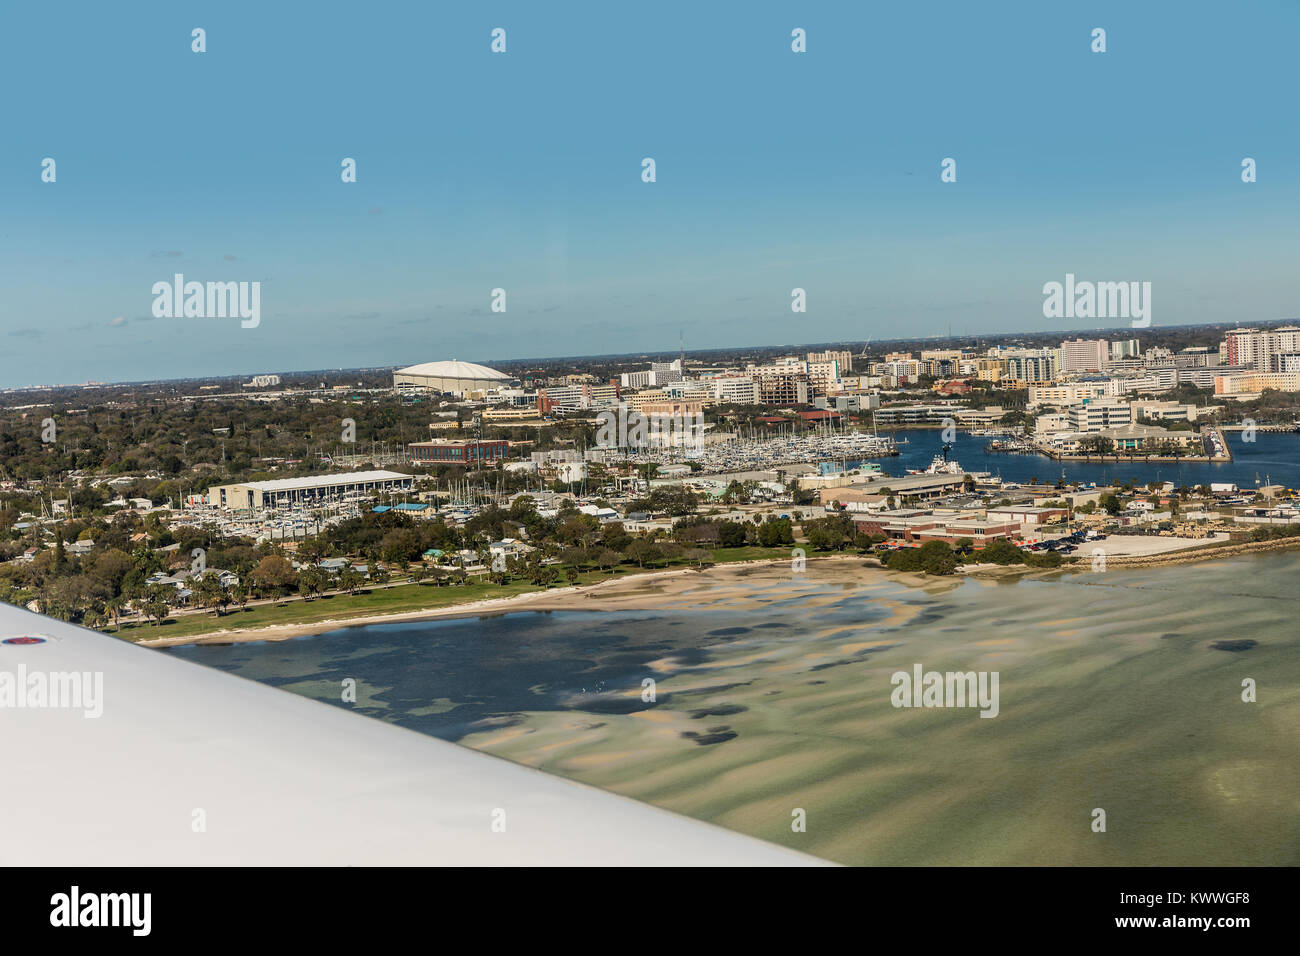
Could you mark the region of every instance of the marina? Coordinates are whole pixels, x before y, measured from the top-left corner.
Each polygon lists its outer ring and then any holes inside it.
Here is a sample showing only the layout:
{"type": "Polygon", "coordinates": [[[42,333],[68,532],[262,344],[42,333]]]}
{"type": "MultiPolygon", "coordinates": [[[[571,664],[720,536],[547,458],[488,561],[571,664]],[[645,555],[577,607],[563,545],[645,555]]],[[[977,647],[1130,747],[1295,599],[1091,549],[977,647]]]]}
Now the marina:
{"type": "Polygon", "coordinates": [[[702,475],[740,471],[766,470],[783,465],[834,462],[844,463],[866,459],[896,457],[899,453],[899,443],[895,438],[862,431],[820,429],[813,434],[781,435],[768,438],[756,437],[738,437],[705,443],[697,448],[684,451],[680,448],[646,453],[628,454],[627,460],[640,464],[690,462],[699,463],[702,475]]]}

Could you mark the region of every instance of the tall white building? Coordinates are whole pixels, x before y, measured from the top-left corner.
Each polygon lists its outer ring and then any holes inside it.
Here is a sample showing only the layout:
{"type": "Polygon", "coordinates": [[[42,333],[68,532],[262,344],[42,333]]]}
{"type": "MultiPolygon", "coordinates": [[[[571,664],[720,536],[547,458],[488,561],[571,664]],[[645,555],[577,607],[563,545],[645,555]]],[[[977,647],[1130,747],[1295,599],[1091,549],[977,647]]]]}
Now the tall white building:
{"type": "Polygon", "coordinates": [[[1065,374],[1088,371],[1102,371],[1111,359],[1110,343],[1105,340],[1079,340],[1064,341],[1061,346],[1061,371],[1065,374]]]}
{"type": "Polygon", "coordinates": [[[760,404],[760,391],[758,383],[750,376],[721,376],[712,380],[715,398],[721,403],[728,404],[760,404]]]}
{"type": "Polygon", "coordinates": [[[1137,339],[1114,341],[1110,343],[1110,359],[1114,361],[1130,358],[1136,358],[1140,353],[1140,345],[1137,339]]]}
{"type": "Polygon", "coordinates": [[[1007,368],[1006,375],[1008,379],[1032,383],[1053,381],[1057,376],[1057,361],[1053,350],[1023,350],[1016,352],[1008,352],[1006,356],[1007,368]]]}

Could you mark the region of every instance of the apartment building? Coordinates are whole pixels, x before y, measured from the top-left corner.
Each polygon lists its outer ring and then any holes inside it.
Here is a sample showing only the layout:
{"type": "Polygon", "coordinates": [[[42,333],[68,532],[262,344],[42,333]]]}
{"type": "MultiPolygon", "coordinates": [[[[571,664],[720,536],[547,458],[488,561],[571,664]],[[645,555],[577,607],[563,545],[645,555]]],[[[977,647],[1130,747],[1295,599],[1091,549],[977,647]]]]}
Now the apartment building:
{"type": "Polygon", "coordinates": [[[1110,395],[1118,394],[1118,389],[1108,380],[1091,381],[1043,385],[1033,385],[1029,386],[1028,406],[1032,408],[1043,405],[1062,406],[1072,405],[1110,395]]]}
{"type": "Polygon", "coordinates": [[[1172,366],[1161,368],[1153,368],[1143,374],[1123,377],[1116,380],[1120,393],[1151,392],[1167,391],[1173,388],[1178,384],[1179,376],[1178,369],[1172,366]]]}
{"type": "Polygon", "coordinates": [[[1006,357],[1006,379],[1029,384],[1053,382],[1057,377],[1057,359],[1054,351],[1050,350],[1009,352],[1006,357]]]}
{"type": "Polygon", "coordinates": [[[807,363],[812,364],[837,363],[840,374],[852,373],[853,369],[853,354],[846,350],[835,351],[815,352],[807,354],[807,363]]]}
{"type": "Polygon", "coordinates": [[[1281,372],[1284,364],[1283,356],[1300,354],[1300,327],[1287,326],[1271,330],[1235,329],[1226,334],[1221,351],[1225,356],[1225,363],[1231,365],[1245,365],[1260,373],[1272,373],[1281,372]]]}
{"type": "Polygon", "coordinates": [[[542,388],[538,392],[538,410],[544,414],[557,410],[585,410],[595,408],[606,408],[616,406],[620,400],[620,386],[611,384],[604,385],[585,383],[583,384],[542,388]]]}
{"type": "Polygon", "coordinates": [[[677,359],[667,363],[652,363],[650,368],[646,370],[620,374],[620,387],[627,389],[635,389],[651,387],[661,387],[671,383],[683,381],[683,376],[681,360],[677,359]]]}
{"type": "Polygon", "coordinates": [[[1140,347],[1138,339],[1130,339],[1110,342],[1110,357],[1111,361],[1135,358],[1140,355],[1140,347]]]}
{"type": "Polygon", "coordinates": [[[1060,369],[1063,374],[1082,372],[1099,372],[1107,367],[1111,357],[1110,343],[1106,340],[1090,340],[1078,339],[1063,342],[1060,348],[1060,369]]]}

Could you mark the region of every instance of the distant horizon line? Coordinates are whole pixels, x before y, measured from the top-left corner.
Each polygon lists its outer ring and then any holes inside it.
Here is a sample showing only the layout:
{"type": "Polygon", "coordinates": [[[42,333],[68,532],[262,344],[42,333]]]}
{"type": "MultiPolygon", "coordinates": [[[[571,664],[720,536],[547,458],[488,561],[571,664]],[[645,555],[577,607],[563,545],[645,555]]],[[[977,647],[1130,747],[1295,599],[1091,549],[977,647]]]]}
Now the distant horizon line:
{"type": "MultiPolygon", "coordinates": [[[[1134,333],[1128,337],[1136,338],[1140,332],[1249,327],[1267,327],[1300,321],[1300,316],[1251,322],[1235,321],[1205,322],[1143,327],[1120,326],[1085,329],[995,332],[966,332],[955,334],[878,338],[869,335],[865,340],[838,340],[804,343],[757,344],[696,349],[541,356],[521,358],[485,359],[474,364],[515,366],[533,363],[605,359],[650,359],[668,355],[701,355],[750,351],[809,350],[827,350],[835,346],[855,346],[858,342],[879,344],[1007,338],[1022,336],[1036,338],[1059,335],[1076,337],[1084,333],[1134,333]]],[[[321,373],[331,374],[382,371],[406,367],[400,363],[367,366],[306,369],[275,372],[249,371],[152,379],[0,386],[0,394],[84,388],[118,388],[188,382],[237,380],[262,374],[297,376],[321,373]]]]}

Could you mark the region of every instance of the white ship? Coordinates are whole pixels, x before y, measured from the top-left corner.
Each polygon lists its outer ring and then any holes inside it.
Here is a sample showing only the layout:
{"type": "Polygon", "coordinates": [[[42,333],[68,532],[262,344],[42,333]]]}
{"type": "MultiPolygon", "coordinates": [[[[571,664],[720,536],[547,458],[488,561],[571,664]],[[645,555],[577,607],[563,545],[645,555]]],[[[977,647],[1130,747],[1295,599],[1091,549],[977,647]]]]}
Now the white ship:
{"type": "Polygon", "coordinates": [[[946,460],[941,454],[936,454],[927,469],[907,469],[908,475],[938,475],[942,474],[963,475],[965,471],[958,462],[946,460]]]}

